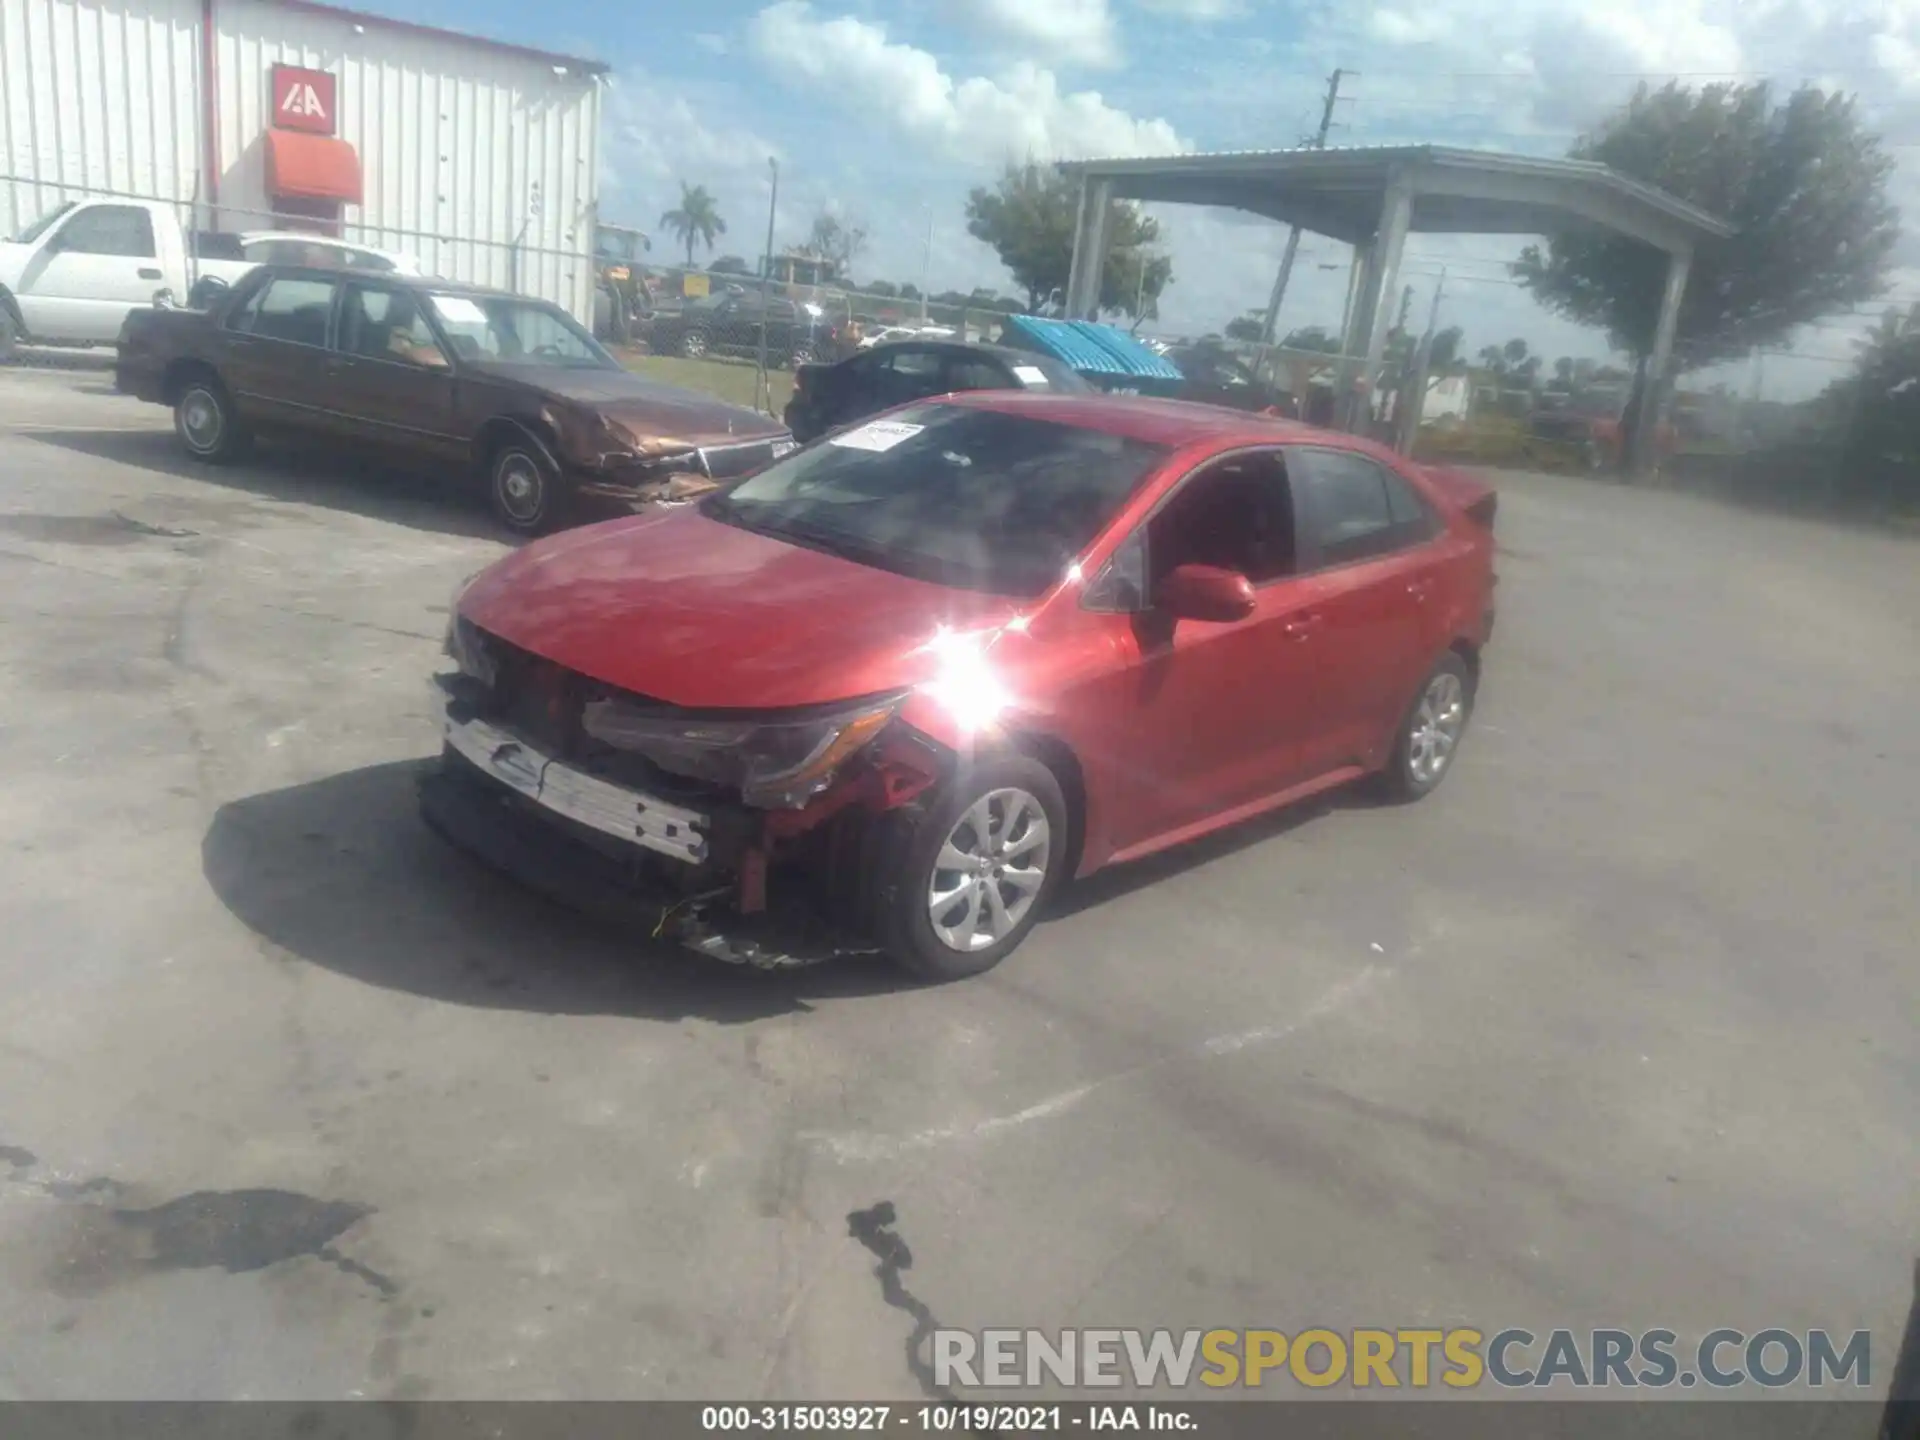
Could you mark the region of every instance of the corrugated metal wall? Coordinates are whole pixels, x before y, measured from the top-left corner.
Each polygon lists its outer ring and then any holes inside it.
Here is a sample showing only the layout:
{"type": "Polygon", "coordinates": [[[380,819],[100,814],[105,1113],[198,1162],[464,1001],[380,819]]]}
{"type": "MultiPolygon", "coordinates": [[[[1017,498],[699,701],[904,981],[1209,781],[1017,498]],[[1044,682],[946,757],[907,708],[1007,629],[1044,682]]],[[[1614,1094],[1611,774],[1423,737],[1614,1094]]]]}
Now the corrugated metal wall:
{"type": "MultiPolygon", "coordinates": [[[[286,63],[328,71],[337,78],[338,132],[362,157],[365,203],[345,209],[345,234],[377,247],[416,253],[433,273],[544,295],[586,319],[592,304],[592,237],[598,202],[599,87],[590,75],[563,73],[541,58],[265,0],[216,0],[216,94],[221,168],[219,229],[271,228],[263,156],[272,66],[286,63]]],[[[61,201],[101,192],[186,202],[200,198],[199,0],[0,0],[0,233],[10,233],[61,201]]]]}
{"type": "MultiPolygon", "coordinates": [[[[224,177],[220,204],[266,211],[263,150],[273,64],[290,64],[328,71],[337,78],[338,132],[362,157],[365,199],[349,232],[372,245],[414,253],[435,273],[546,296],[584,317],[590,313],[592,236],[597,205],[598,87],[588,75],[555,73],[553,64],[539,59],[367,23],[362,34],[349,17],[279,6],[270,0],[217,0],[217,92],[224,177]]],[[[222,228],[253,228],[233,219],[222,228]]]]}
{"type": "Polygon", "coordinates": [[[196,0],[0,0],[0,234],[11,235],[41,214],[68,200],[99,190],[182,202],[194,199],[200,172],[198,58],[200,8],[196,0]]]}

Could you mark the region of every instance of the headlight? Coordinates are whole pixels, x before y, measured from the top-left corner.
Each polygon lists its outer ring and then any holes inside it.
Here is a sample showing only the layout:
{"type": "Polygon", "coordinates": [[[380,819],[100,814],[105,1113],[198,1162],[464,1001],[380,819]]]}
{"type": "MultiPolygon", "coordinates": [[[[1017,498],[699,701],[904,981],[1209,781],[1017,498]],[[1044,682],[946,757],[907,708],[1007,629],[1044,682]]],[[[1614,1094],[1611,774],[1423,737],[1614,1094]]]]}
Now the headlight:
{"type": "Polygon", "coordinates": [[[455,612],[450,620],[443,652],[454,661],[459,672],[492,687],[497,677],[497,666],[482,632],[455,612]]]}
{"type": "Polygon", "coordinates": [[[585,706],[581,722],[588,735],[616,748],[637,752],[673,774],[738,788],[746,804],[764,808],[799,808],[830,784],[840,766],[881,732],[905,697],[896,695],[802,718],[762,720],[703,720],[649,712],[624,700],[599,700],[585,706]]]}

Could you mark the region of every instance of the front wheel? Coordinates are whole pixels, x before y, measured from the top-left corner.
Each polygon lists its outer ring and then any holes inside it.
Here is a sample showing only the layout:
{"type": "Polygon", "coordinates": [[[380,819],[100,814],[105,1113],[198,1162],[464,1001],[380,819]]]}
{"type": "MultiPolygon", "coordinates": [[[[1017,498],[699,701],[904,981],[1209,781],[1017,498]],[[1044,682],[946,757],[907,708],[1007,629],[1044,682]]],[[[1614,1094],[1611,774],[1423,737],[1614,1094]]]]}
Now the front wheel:
{"type": "Polygon", "coordinates": [[[19,337],[19,326],[8,304],[0,301],[0,364],[11,363],[17,356],[19,337]]]}
{"type": "Polygon", "coordinates": [[[545,455],[528,441],[509,441],[496,448],[489,457],[487,473],[490,508],[502,523],[517,534],[531,536],[543,533],[555,524],[562,509],[563,493],[562,481],[545,455]]]}
{"type": "Polygon", "coordinates": [[[696,329],[689,329],[682,334],[677,347],[680,355],[685,358],[696,359],[705,357],[709,347],[708,336],[704,330],[696,329]]]}
{"type": "Polygon", "coordinates": [[[1447,774],[1471,714],[1474,697],[1473,676],[1463,657],[1450,650],[1431,671],[1398,733],[1391,758],[1380,780],[1389,798],[1405,801],[1418,800],[1435,789],[1447,774]]]}
{"type": "Polygon", "coordinates": [[[880,890],[880,937],[888,953],[906,968],[928,980],[945,981],[979,974],[998,964],[1024,940],[1063,876],[1068,854],[1068,812],[1060,787],[1049,768],[1026,756],[1002,756],[962,771],[919,818],[880,890]]]}
{"type": "Polygon", "coordinates": [[[211,378],[195,378],[185,383],[176,400],[174,410],[176,433],[187,453],[194,459],[213,464],[225,463],[239,457],[247,447],[248,436],[234,411],[233,404],[224,387],[211,378]]]}

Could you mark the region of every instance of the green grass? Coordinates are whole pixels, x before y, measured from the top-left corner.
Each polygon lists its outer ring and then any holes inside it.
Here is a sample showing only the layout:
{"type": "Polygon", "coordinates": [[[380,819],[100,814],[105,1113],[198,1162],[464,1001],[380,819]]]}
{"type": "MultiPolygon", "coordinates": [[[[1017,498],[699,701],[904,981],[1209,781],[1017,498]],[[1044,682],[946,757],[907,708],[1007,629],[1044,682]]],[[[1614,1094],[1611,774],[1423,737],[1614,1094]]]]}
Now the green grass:
{"type": "MultiPolygon", "coordinates": [[[[718,359],[694,359],[633,353],[619,349],[616,353],[627,368],[648,378],[690,389],[704,391],[729,402],[751,408],[756,404],[756,370],[751,363],[718,359]]],[[[792,391],[792,373],[784,370],[770,370],[768,374],[772,412],[777,415],[783,412],[792,391]]]]}

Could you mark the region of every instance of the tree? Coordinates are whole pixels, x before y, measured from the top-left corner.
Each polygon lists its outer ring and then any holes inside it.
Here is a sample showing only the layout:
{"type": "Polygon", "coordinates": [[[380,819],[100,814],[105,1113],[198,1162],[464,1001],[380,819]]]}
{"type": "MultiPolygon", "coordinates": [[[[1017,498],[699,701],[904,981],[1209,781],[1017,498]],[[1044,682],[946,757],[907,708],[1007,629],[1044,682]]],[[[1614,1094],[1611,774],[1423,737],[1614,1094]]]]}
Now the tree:
{"type": "Polygon", "coordinates": [[[716,200],[701,186],[689,186],[682,180],[681,187],[682,193],[679,206],[664,213],[661,220],[662,227],[676,235],[686,247],[688,269],[693,267],[696,241],[708,249],[712,249],[717,236],[726,233],[726,224],[718,213],[716,200]]]}
{"type": "Polygon", "coordinates": [[[857,256],[865,249],[868,234],[863,226],[843,222],[833,214],[823,211],[813,221],[805,248],[811,255],[829,262],[837,274],[846,274],[857,256]]]}
{"type": "Polygon", "coordinates": [[[900,284],[898,291],[899,298],[906,300],[920,300],[921,292],[918,287],[910,282],[900,284]]]}
{"type": "Polygon", "coordinates": [[[1503,348],[1496,345],[1489,345],[1481,348],[1476,354],[1482,366],[1497,377],[1503,377],[1507,369],[1507,362],[1503,348]]]}
{"type": "Polygon", "coordinates": [[[1525,339],[1515,338],[1505,343],[1502,349],[1502,356],[1508,368],[1517,369],[1528,359],[1529,347],[1525,339]]]}
{"type": "Polygon", "coordinates": [[[1339,337],[1332,335],[1323,327],[1316,325],[1292,330],[1281,341],[1283,348],[1336,355],[1341,353],[1342,345],[1339,337]]]}
{"type": "Polygon", "coordinates": [[[721,257],[712,262],[708,268],[710,273],[747,275],[751,272],[745,260],[739,256],[730,254],[721,257]]]}
{"type": "Polygon", "coordinates": [[[1569,357],[1563,356],[1555,359],[1553,363],[1553,370],[1556,388],[1566,390],[1571,388],[1575,371],[1575,361],[1569,357]]]}
{"type": "MultiPolygon", "coordinates": [[[[966,207],[969,234],[992,246],[1015,281],[1026,291],[1026,308],[1037,310],[1055,289],[1064,292],[1069,276],[1079,203],[1079,180],[1038,163],[1009,164],[995,186],[972,189],[966,207]]],[[[1159,239],[1159,225],[1130,202],[1115,202],[1108,218],[1109,247],[1101,278],[1098,309],[1141,316],[1152,311],[1173,273],[1169,257],[1142,254],[1159,239]]]]}
{"type": "MultiPolygon", "coordinates": [[[[1603,162],[1631,178],[1655,185],[1733,224],[1732,239],[1698,248],[1678,319],[1675,370],[1687,371],[1777,341],[1795,327],[1884,293],[1898,216],[1886,193],[1894,162],[1860,122],[1853,99],[1804,86],[1778,105],[1767,83],[1710,85],[1696,92],[1673,81],[1656,91],[1640,86],[1627,106],[1573,146],[1571,158],[1603,162]]],[[[1514,272],[1542,303],[1573,320],[1604,328],[1617,347],[1633,355],[1639,372],[1652,347],[1667,266],[1666,255],[1625,237],[1589,231],[1565,234],[1524,250],[1514,272]]]]}
{"type": "Polygon", "coordinates": [[[881,280],[874,280],[864,284],[861,288],[864,293],[879,298],[897,298],[900,294],[900,289],[892,282],[881,280]]]}
{"type": "Polygon", "coordinates": [[[1256,311],[1230,319],[1225,328],[1225,335],[1228,339],[1251,342],[1257,342],[1261,340],[1263,333],[1262,315],[1256,311]]]}
{"type": "Polygon", "coordinates": [[[1514,372],[1529,389],[1536,384],[1543,362],[1539,355],[1527,355],[1515,368],[1514,372]]]}
{"type": "Polygon", "coordinates": [[[1429,374],[1440,374],[1449,370],[1457,364],[1464,337],[1463,329],[1458,326],[1450,326],[1435,333],[1430,344],[1428,360],[1429,374]]]}

